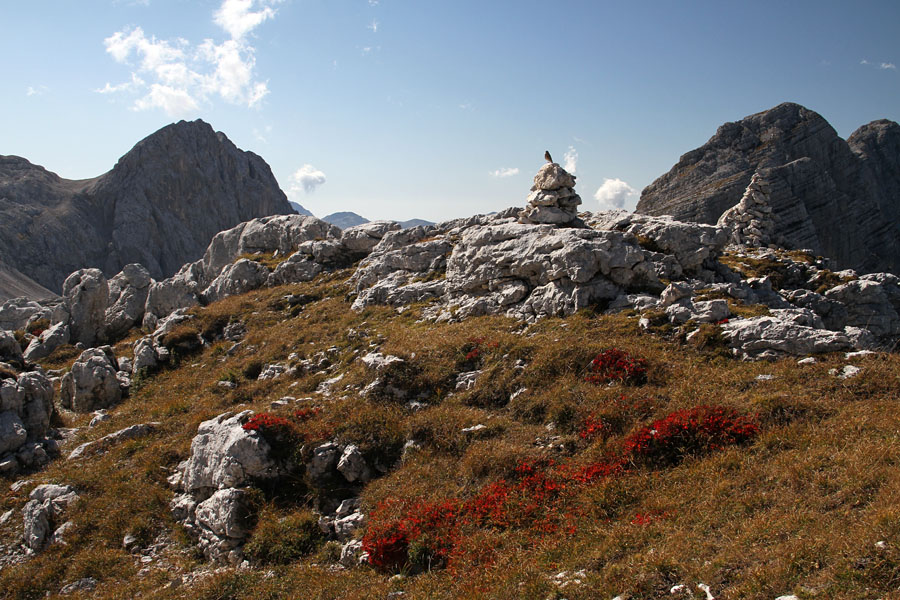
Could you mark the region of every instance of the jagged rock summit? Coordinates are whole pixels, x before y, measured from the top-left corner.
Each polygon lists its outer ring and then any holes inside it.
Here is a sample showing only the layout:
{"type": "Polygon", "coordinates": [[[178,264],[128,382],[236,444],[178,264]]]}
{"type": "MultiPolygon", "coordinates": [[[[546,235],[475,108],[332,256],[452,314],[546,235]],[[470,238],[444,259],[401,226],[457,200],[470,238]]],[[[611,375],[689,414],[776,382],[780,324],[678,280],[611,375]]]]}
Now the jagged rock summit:
{"type": "MultiPolygon", "coordinates": [[[[57,294],[65,278],[78,268],[97,267],[110,277],[132,262],[142,264],[158,280],[172,275],[184,264],[201,257],[214,234],[256,217],[294,213],[265,160],[255,154],[238,149],[225,135],[201,120],[169,124],[138,143],[106,174],[88,180],[70,181],[17,156],[0,156],[0,261],[57,294]]],[[[0,288],[0,299],[17,293],[4,294],[0,288]]]]}
{"type": "Polygon", "coordinates": [[[822,116],[798,104],[786,103],[722,126],[706,144],[683,155],[671,170],[643,190],[636,212],[652,215],[671,215],[677,220],[714,224],[728,210],[740,202],[754,174],[759,174],[758,184],[766,188],[774,234],[782,236],[785,247],[804,248],[831,258],[836,266],[864,272],[883,271],[900,272],[900,124],[886,120],[875,121],[860,128],[844,141],[822,116]]]}

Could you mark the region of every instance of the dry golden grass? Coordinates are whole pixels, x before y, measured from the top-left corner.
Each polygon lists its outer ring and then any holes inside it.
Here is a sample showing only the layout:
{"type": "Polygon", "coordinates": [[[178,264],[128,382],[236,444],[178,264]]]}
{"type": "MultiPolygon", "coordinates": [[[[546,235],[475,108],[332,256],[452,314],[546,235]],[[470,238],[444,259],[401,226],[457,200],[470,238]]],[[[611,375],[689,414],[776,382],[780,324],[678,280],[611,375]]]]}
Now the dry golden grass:
{"type": "MultiPolygon", "coordinates": [[[[306,284],[257,291],[196,310],[193,331],[209,334],[237,319],[248,328],[244,343],[232,356],[223,342],[178,357],[177,365],[151,376],[97,428],[82,430],[76,443],[97,438],[137,422],[160,421],[158,432],[81,461],[55,460],[19,493],[6,492],[0,510],[21,509],[35,484],[52,481],[76,486],[83,500],[69,513],[77,526],[68,546],[55,546],[33,559],[0,572],[0,596],[12,598],[54,597],[62,586],[87,575],[100,580],[96,591],[68,598],[383,598],[393,591],[405,591],[404,598],[611,598],[622,593],[635,598],[668,597],[673,584],[706,582],[718,598],[773,598],[788,593],[825,598],[886,598],[900,587],[900,357],[886,354],[852,361],[863,369],[856,379],[838,380],[827,371],[846,362],[841,355],[824,356],[817,364],[800,366],[793,360],[764,363],[740,363],[718,353],[713,330],[698,347],[639,332],[635,317],[581,313],[566,319],[548,319],[529,326],[496,316],[452,324],[418,323],[421,306],[399,314],[385,306],[350,312],[344,271],[306,284]],[[288,563],[243,571],[227,570],[190,585],[170,585],[171,580],[205,566],[166,507],[173,494],[164,480],[187,455],[199,422],[229,410],[269,411],[270,402],[286,395],[313,398],[300,404],[320,411],[302,426],[311,439],[328,435],[360,445],[370,459],[392,464],[392,471],[366,485],[361,497],[366,510],[387,498],[423,499],[470,498],[485,484],[509,477],[524,459],[586,464],[619,447],[626,435],[674,410],[718,404],[755,416],[762,432],[751,444],[688,458],[674,468],[640,468],[575,490],[567,507],[579,516],[574,532],[543,535],[517,528],[472,530],[463,542],[474,549],[449,568],[397,579],[367,568],[335,570],[332,547],[317,551],[303,539],[271,561],[288,563]],[[613,346],[648,361],[646,384],[598,386],[583,381],[592,357],[613,346]],[[418,411],[388,394],[363,399],[358,392],[377,378],[357,358],[375,349],[407,361],[383,376],[426,405],[418,411]],[[330,371],[258,382],[242,375],[251,363],[288,362],[292,352],[305,360],[328,350],[330,371]],[[137,575],[143,566],[121,548],[126,533],[147,545],[163,533],[172,540],[166,559],[168,566],[137,575]],[[585,569],[584,582],[559,590],[550,578],[560,571],[585,569]],[[280,299],[291,292],[320,297],[293,315],[280,299]],[[484,371],[471,390],[454,391],[456,373],[476,369],[484,371]],[[607,425],[599,439],[583,439],[577,434],[590,415],[607,425]],[[341,372],[345,376],[326,397],[313,392],[321,381],[341,372]],[[400,460],[401,445],[410,438],[421,446],[400,460]],[[233,391],[216,385],[224,377],[238,383],[233,391]],[[479,424],[486,428],[470,435],[461,429],[479,424]]],[[[308,527],[307,504],[316,494],[293,488],[275,496],[260,516],[259,539],[277,539],[293,519],[308,527]]],[[[0,543],[11,543],[21,522],[16,518],[0,530],[0,543]]],[[[62,352],[47,362],[61,369],[75,357],[62,352]]],[[[127,355],[127,344],[117,345],[118,355],[127,355]]]]}

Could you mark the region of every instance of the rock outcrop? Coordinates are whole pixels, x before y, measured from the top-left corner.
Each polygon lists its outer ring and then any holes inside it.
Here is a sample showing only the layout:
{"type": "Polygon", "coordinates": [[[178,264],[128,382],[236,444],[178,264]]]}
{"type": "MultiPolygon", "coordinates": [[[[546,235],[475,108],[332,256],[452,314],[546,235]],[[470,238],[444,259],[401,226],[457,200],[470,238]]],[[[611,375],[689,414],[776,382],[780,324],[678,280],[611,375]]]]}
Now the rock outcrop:
{"type": "Polygon", "coordinates": [[[84,351],[73,364],[71,370],[62,377],[60,406],[79,413],[85,413],[115,405],[122,399],[123,393],[121,384],[117,376],[118,364],[109,345],[98,348],[92,348],[84,351]]]}
{"type": "MultiPolygon", "coordinates": [[[[255,154],[239,150],[227,137],[200,120],[169,125],[144,139],[118,161],[112,171],[94,179],[70,181],[16,156],[0,156],[0,260],[12,274],[17,270],[51,292],[60,293],[64,279],[75,270],[88,267],[98,268],[109,278],[130,263],[142,264],[153,278],[162,279],[175,273],[183,264],[200,258],[214,234],[256,217],[294,213],[265,161],[255,154]]],[[[0,289],[0,299],[21,294],[0,289]]]]}
{"type": "Polygon", "coordinates": [[[79,500],[79,496],[71,486],[46,484],[36,487],[31,493],[28,502],[23,509],[24,543],[27,551],[32,554],[40,552],[51,539],[59,539],[63,536],[58,534],[63,528],[68,529],[72,526],[67,523],[60,523],[61,518],[70,506],[79,500]]]}
{"type": "Polygon", "coordinates": [[[49,438],[51,417],[53,413],[53,387],[49,379],[39,372],[24,372],[15,379],[11,378],[0,380],[0,474],[11,475],[23,470],[35,468],[44,464],[59,451],[56,442],[49,438]]]}
{"type": "Polygon", "coordinates": [[[789,248],[806,248],[833,259],[837,266],[864,272],[885,271],[900,272],[900,151],[900,125],[890,121],[877,121],[861,127],[844,142],[820,115],[797,104],[786,103],[736,122],[723,124],[706,144],[683,155],[674,167],[643,190],[636,212],[653,215],[671,215],[678,220],[713,224],[729,209],[739,203],[754,174],[758,173],[765,182],[774,230],[789,248]]]}
{"type": "Polygon", "coordinates": [[[279,476],[280,470],[269,456],[270,447],[258,432],[244,429],[243,425],[251,416],[250,410],[234,415],[227,413],[200,424],[197,434],[192,442],[190,458],[183,463],[171,481],[183,493],[175,497],[171,504],[173,515],[198,539],[201,550],[213,561],[228,564],[239,564],[243,558],[242,547],[250,531],[247,520],[249,511],[247,487],[255,482],[279,476]]]}

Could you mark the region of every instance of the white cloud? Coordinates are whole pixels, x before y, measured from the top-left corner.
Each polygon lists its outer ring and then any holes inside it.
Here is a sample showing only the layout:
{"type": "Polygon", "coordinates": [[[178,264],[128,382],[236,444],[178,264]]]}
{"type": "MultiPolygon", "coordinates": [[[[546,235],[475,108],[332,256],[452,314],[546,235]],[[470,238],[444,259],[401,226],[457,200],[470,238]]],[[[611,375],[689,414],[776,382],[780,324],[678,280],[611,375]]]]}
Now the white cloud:
{"type": "Polygon", "coordinates": [[[135,101],[134,110],[146,110],[154,108],[161,108],[168,114],[174,116],[184,116],[196,111],[199,107],[195,99],[184,90],[175,88],[165,85],[155,83],[150,86],[150,92],[145,96],[135,101]]]}
{"type": "Polygon", "coordinates": [[[572,146],[569,146],[568,150],[564,155],[564,164],[563,168],[571,174],[575,174],[577,169],[578,153],[576,149],[572,146]]]}
{"type": "Polygon", "coordinates": [[[139,77],[138,77],[136,73],[132,73],[132,80],[128,82],[124,82],[116,85],[111,85],[108,81],[103,88],[94,89],[94,91],[101,94],[115,93],[137,89],[145,85],[145,81],[139,77]]]}
{"type": "Polygon", "coordinates": [[[260,2],[260,10],[252,10],[257,3],[253,0],[224,0],[218,11],[214,14],[214,22],[228,32],[234,40],[240,40],[247,34],[266,20],[275,17],[275,10],[264,2],[260,2]]]}
{"type": "Polygon", "coordinates": [[[637,200],[638,192],[623,180],[617,178],[613,179],[605,178],[603,183],[594,194],[594,198],[598,200],[601,210],[621,209],[637,200]]]}
{"type": "Polygon", "coordinates": [[[896,70],[896,66],[894,63],[888,62],[873,63],[865,59],[860,60],[860,65],[869,66],[876,68],[880,70],[896,70]]]}
{"type": "Polygon", "coordinates": [[[505,178],[513,176],[519,174],[519,168],[501,168],[488,173],[492,176],[498,178],[505,178]]]}
{"type": "Polygon", "coordinates": [[[303,164],[291,177],[291,183],[290,192],[297,192],[303,191],[308,194],[314,192],[316,188],[326,182],[326,175],[311,164],[303,164]]]}
{"type": "Polygon", "coordinates": [[[41,85],[36,87],[30,86],[26,87],[26,96],[30,97],[33,96],[37,96],[41,95],[49,89],[46,85],[41,85]]]}
{"type": "Polygon", "coordinates": [[[118,31],[104,40],[106,50],[116,62],[129,65],[134,69],[131,82],[116,84],[108,83],[96,92],[102,93],[130,92],[140,94],[133,104],[134,110],[162,109],[171,116],[186,116],[217,96],[229,103],[251,107],[256,106],[268,92],[267,82],[255,80],[255,49],[245,38],[263,22],[274,17],[276,11],[270,6],[281,0],[223,0],[213,19],[231,38],[219,44],[209,38],[196,46],[184,39],[162,40],[146,35],[141,27],[118,31]]]}
{"type": "Polygon", "coordinates": [[[373,33],[377,33],[379,24],[377,20],[373,20],[371,24],[366,27],[371,30],[373,33]]]}

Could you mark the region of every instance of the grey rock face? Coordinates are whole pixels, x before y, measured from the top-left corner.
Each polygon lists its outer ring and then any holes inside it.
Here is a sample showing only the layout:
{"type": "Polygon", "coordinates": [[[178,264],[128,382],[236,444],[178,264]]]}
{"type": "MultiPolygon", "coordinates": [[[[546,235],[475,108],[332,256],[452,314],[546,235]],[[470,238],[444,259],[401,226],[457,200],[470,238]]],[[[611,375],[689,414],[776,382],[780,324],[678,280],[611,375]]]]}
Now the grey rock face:
{"type": "Polygon", "coordinates": [[[207,557],[214,562],[234,565],[240,563],[243,557],[241,548],[250,531],[247,521],[249,511],[246,505],[246,490],[227,488],[217,491],[196,506],[194,521],[199,537],[199,546],[207,557]]]}
{"type": "Polygon", "coordinates": [[[45,464],[57,450],[55,441],[46,439],[49,429],[53,406],[53,388],[49,379],[37,372],[27,372],[19,375],[17,379],[5,379],[0,382],[0,458],[1,470],[7,474],[13,474],[22,469],[34,468],[45,464]]]}
{"type": "Polygon", "coordinates": [[[652,247],[646,249],[651,253],[649,257],[660,277],[666,276],[659,271],[668,269],[669,273],[667,277],[680,279],[683,274],[700,274],[704,267],[711,267],[709,261],[719,255],[729,240],[728,231],[719,227],[679,221],[667,216],[655,217],[620,210],[595,213],[588,217],[587,223],[594,229],[623,231],[633,234],[652,247]],[[664,256],[671,256],[675,261],[667,268],[665,264],[664,256]]]}
{"type": "Polygon", "coordinates": [[[89,346],[102,339],[107,306],[109,298],[109,289],[107,280],[99,269],[92,268],[78,270],[67,277],[63,285],[64,303],[70,316],[70,337],[73,342],[79,342],[89,346]]]}
{"type": "Polygon", "coordinates": [[[105,340],[115,340],[121,337],[132,327],[141,323],[144,315],[144,309],[152,280],[148,271],[142,266],[138,264],[129,264],[124,267],[122,271],[108,281],[109,295],[104,322],[105,340]]]}
{"type": "Polygon", "coordinates": [[[392,221],[375,221],[347,228],[345,228],[341,236],[341,243],[348,249],[353,252],[358,252],[366,254],[372,251],[388,231],[396,231],[401,229],[400,223],[392,221]]]}
{"type": "Polygon", "coordinates": [[[75,460],[93,454],[104,451],[109,448],[125,441],[145,437],[154,432],[160,423],[143,423],[141,424],[133,425],[103,437],[96,441],[83,443],[74,449],[69,455],[67,460],[75,460]]]}
{"type": "Polygon", "coordinates": [[[865,125],[844,142],[820,115],[796,104],[786,103],[736,122],[724,124],[706,144],[683,155],[677,164],[643,191],[636,212],[654,215],[669,214],[679,220],[713,224],[727,210],[739,203],[753,175],[758,172],[768,188],[768,201],[776,235],[782,235],[788,247],[813,249],[814,253],[831,257],[839,267],[864,271],[900,271],[900,211],[896,199],[900,193],[900,129],[896,122],[882,120],[865,125]]]}
{"type": "Polygon", "coordinates": [[[815,328],[770,316],[732,321],[722,326],[723,334],[738,355],[744,358],[775,358],[791,355],[805,355],[846,350],[853,347],[851,340],[845,333],[815,328]]]}
{"type": "Polygon", "coordinates": [[[371,479],[372,473],[358,447],[352,444],[345,446],[336,468],[344,477],[350,483],[357,482],[364,483],[371,479]]]}
{"type": "Polygon", "coordinates": [[[57,323],[43,332],[40,336],[31,341],[23,355],[24,359],[28,361],[35,361],[48,356],[57,348],[62,345],[69,343],[70,339],[70,331],[67,323],[57,323]]]}
{"type": "Polygon", "coordinates": [[[880,280],[861,279],[838,286],[827,291],[825,295],[827,299],[842,303],[846,308],[845,325],[866,328],[878,337],[891,337],[900,335],[900,316],[897,311],[900,307],[900,288],[897,277],[889,274],[878,274],[886,276],[880,280]]]}
{"type": "Polygon", "coordinates": [[[258,432],[245,430],[242,426],[251,414],[250,410],[234,415],[226,413],[200,424],[197,435],[193,438],[190,458],[180,465],[177,474],[169,481],[186,493],[176,496],[170,505],[174,517],[184,525],[199,541],[199,547],[210,560],[224,564],[238,565],[243,558],[242,547],[249,533],[247,519],[249,512],[245,487],[257,480],[277,477],[281,472],[268,455],[270,447],[258,432]]]}
{"type": "Polygon", "coordinates": [[[23,354],[19,343],[11,332],[0,330],[0,361],[8,362],[21,363],[23,359],[23,354]]]}
{"type": "Polygon", "coordinates": [[[17,297],[4,301],[0,307],[0,330],[14,331],[19,329],[23,329],[31,317],[44,311],[44,307],[37,302],[25,297],[17,297]]]}
{"type": "Polygon", "coordinates": [[[61,383],[61,405],[75,412],[85,413],[112,406],[122,399],[122,391],[117,376],[118,367],[110,346],[106,346],[99,348],[92,348],[84,351],[75,362],[70,371],[63,376],[61,383]]]}
{"type": "Polygon", "coordinates": [[[17,412],[12,410],[8,410],[0,413],[0,455],[16,450],[24,444],[27,438],[27,432],[17,412]]]}
{"type": "Polygon", "coordinates": [[[292,254],[301,243],[318,239],[340,239],[341,231],[337,227],[316,218],[290,214],[255,219],[238,225],[215,235],[202,258],[203,272],[206,280],[210,281],[220,274],[223,268],[232,263],[239,257],[246,254],[279,252],[283,254],[292,254]]]}
{"type": "Polygon", "coordinates": [[[183,264],[200,258],[213,235],[237,224],[261,216],[294,212],[265,162],[255,154],[239,150],[225,137],[200,120],[169,125],[144,139],[118,161],[112,171],[91,180],[68,181],[17,156],[0,157],[0,197],[9,200],[0,205],[0,260],[56,293],[67,275],[80,268],[97,267],[110,277],[129,263],[140,263],[158,280],[174,274],[183,264]]]}
{"type": "Polygon", "coordinates": [[[197,494],[205,490],[215,490],[248,485],[252,479],[272,478],[278,474],[278,470],[268,455],[270,449],[268,444],[257,432],[244,430],[242,426],[250,415],[250,411],[245,411],[236,415],[226,413],[208,421],[201,423],[191,445],[191,455],[182,471],[182,485],[185,491],[197,494]]]}
{"type": "Polygon", "coordinates": [[[72,487],[52,484],[46,484],[37,487],[31,492],[29,501],[23,509],[24,542],[27,549],[32,553],[40,552],[56,528],[57,523],[68,507],[80,498],[72,487]]]}
{"type": "Polygon", "coordinates": [[[244,293],[260,287],[266,283],[269,273],[265,266],[247,259],[241,259],[236,262],[225,266],[220,273],[203,293],[203,297],[206,302],[211,303],[229,296],[244,293]]]}

